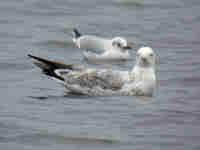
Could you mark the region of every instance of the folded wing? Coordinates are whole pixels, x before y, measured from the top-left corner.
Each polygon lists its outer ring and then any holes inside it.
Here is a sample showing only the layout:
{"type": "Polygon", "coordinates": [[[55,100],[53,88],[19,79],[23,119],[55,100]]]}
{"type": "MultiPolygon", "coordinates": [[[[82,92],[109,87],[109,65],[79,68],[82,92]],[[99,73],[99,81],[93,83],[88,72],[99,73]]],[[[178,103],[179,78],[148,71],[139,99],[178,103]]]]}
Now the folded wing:
{"type": "Polygon", "coordinates": [[[94,36],[86,35],[79,38],[80,49],[81,48],[82,48],[86,50],[99,51],[104,51],[108,50],[112,48],[112,45],[111,40],[107,39],[102,39],[104,38],[94,36]]]}
{"type": "Polygon", "coordinates": [[[63,74],[62,78],[64,78],[65,82],[65,86],[69,91],[71,93],[81,94],[88,95],[101,95],[101,92],[103,96],[104,95],[103,93],[108,91],[112,92],[120,90],[124,84],[124,82],[119,75],[120,74],[115,74],[115,73],[109,70],[102,70],[98,71],[89,69],[82,72],[74,71],[71,72],[66,74],[60,70],[59,74],[63,74]]]}

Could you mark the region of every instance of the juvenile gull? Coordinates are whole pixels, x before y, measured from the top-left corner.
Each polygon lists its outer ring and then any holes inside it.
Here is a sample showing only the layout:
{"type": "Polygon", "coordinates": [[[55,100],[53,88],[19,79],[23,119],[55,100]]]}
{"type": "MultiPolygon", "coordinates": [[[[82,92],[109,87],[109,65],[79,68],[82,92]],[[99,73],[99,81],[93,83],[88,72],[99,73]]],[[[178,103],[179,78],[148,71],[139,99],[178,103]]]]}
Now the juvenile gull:
{"type": "Polygon", "coordinates": [[[72,39],[75,45],[79,48],[81,48],[85,50],[91,50],[88,52],[89,51],[85,51],[83,54],[86,59],[90,61],[91,60],[104,60],[102,61],[109,60],[126,60],[130,58],[129,50],[131,49],[131,46],[129,46],[126,39],[122,37],[114,37],[113,39],[109,39],[92,35],[82,35],[77,29],[73,29],[73,39],[72,39]],[[90,51],[101,51],[101,54],[96,53],[90,51]]]}
{"type": "Polygon", "coordinates": [[[73,65],[68,65],[61,63],[53,61],[30,55],[27,55],[34,59],[36,65],[40,67],[45,74],[49,76],[62,82],[66,89],[66,93],[78,94],[92,96],[102,96],[121,95],[134,96],[132,95],[141,96],[152,96],[154,90],[156,86],[155,61],[155,54],[153,50],[149,47],[141,47],[137,52],[136,59],[136,63],[131,71],[120,71],[108,69],[100,69],[88,68],[83,66],[73,65]]]}

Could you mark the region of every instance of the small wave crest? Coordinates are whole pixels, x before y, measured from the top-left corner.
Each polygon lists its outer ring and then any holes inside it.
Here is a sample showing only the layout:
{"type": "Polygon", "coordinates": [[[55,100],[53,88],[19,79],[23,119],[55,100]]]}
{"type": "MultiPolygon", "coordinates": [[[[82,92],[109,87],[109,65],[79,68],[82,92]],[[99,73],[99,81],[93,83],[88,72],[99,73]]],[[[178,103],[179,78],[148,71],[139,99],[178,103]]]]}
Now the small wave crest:
{"type": "Polygon", "coordinates": [[[145,7],[146,4],[142,1],[136,0],[114,0],[114,3],[125,7],[132,7],[141,8],[145,7]]]}
{"type": "Polygon", "coordinates": [[[142,8],[146,7],[144,8],[156,8],[154,7],[159,8],[177,8],[182,7],[182,3],[175,2],[177,3],[171,2],[167,2],[167,1],[163,3],[160,3],[160,1],[142,0],[114,0],[114,3],[117,4],[122,5],[120,6],[129,7],[142,8]]]}

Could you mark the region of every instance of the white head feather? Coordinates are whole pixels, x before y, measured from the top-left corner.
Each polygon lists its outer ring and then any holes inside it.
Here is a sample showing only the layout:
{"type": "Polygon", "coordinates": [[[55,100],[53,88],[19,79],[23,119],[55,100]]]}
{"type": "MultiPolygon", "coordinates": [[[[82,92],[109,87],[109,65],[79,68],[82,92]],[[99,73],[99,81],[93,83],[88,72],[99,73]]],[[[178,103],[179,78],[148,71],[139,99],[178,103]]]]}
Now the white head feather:
{"type": "Polygon", "coordinates": [[[124,38],[120,37],[116,37],[112,39],[112,45],[117,47],[121,46],[119,47],[126,47],[127,45],[127,40],[124,38]]]}
{"type": "Polygon", "coordinates": [[[154,51],[153,52],[152,48],[148,47],[143,47],[138,50],[136,56],[137,54],[136,59],[136,65],[141,67],[143,68],[147,67],[146,68],[150,67],[154,67],[155,65],[156,57],[154,51]]]}
{"type": "Polygon", "coordinates": [[[136,64],[133,69],[132,74],[133,74],[135,83],[139,85],[136,85],[141,89],[143,89],[143,92],[146,93],[152,94],[153,89],[156,87],[156,81],[155,66],[156,56],[152,48],[148,47],[143,47],[138,50],[136,56],[136,64]]]}

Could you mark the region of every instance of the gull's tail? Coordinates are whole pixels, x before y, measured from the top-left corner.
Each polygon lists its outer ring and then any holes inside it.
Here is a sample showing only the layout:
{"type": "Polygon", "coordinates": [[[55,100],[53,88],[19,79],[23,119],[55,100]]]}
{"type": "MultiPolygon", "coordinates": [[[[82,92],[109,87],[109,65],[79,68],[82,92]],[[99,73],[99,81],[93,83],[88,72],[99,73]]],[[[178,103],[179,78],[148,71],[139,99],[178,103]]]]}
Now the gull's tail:
{"type": "Polygon", "coordinates": [[[67,70],[73,70],[73,65],[70,64],[70,65],[59,62],[53,61],[39,57],[34,56],[30,54],[27,55],[34,60],[34,64],[36,65],[41,69],[44,74],[53,78],[56,79],[63,81],[64,81],[64,77],[63,79],[61,72],[60,74],[59,70],[66,70],[65,73],[67,73],[67,70]]]}
{"type": "Polygon", "coordinates": [[[77,30],[79,29],[74,28],[73,31],[73,35],[75,39],[77,39],[83,35],[77,30]]]}

